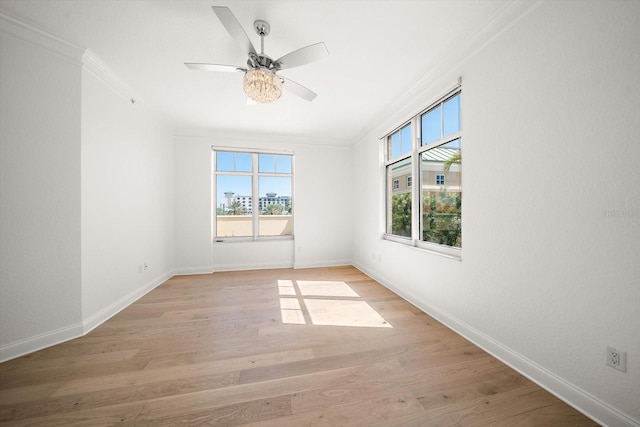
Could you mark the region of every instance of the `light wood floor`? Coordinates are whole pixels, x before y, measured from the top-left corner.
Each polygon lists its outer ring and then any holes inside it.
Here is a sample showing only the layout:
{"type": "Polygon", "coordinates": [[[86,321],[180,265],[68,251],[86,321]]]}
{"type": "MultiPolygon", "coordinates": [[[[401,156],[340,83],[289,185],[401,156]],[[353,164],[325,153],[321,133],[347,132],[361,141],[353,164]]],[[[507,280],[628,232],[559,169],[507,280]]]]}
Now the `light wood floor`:
{"type": "Polygon", "coordinates": [[[172,278],[86,336],[0,365],[0,424],[45,426],[156,425],[356,426],[589,426],[595,423],[434,320],[353,267],[294,270],[290,269],[220,273],[172,278]]]}

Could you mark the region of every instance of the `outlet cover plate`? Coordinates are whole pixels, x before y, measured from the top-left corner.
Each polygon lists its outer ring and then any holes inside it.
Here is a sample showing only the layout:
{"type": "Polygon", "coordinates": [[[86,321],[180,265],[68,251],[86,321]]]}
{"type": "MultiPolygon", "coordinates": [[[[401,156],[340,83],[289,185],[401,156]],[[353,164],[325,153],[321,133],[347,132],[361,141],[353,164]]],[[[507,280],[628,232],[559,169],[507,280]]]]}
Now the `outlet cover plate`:
{"type": "Polygon", "coordinates": [[[609,366],[622,372],[626,372],[626,353],[618,350],[612,347],[607,346],[606,353],[606,364],[609,366]]]}

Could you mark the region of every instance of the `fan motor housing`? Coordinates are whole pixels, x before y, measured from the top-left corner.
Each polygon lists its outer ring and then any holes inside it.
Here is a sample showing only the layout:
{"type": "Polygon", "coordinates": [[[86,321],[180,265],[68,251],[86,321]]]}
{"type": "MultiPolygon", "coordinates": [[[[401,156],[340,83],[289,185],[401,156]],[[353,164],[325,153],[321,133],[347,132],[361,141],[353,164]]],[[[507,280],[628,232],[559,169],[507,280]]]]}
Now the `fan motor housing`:
{"type": "Polygon", "coordinates": [[[263,54],[257,54],[249,53],[250,61],[248,61],[249,68],[264,68],[276,70],[280,69],[279,62],[274,62],[272,58],[267,55],[263,54]]]}

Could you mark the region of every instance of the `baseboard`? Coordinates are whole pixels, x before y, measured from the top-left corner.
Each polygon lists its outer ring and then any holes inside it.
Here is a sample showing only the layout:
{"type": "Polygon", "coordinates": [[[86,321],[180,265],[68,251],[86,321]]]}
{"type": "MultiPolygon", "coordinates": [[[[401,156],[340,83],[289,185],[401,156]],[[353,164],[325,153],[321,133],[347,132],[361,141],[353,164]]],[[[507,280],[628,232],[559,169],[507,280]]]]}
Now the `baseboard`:
{"type": "Polygon", "coordinates": [[[79,323],[74,324],[8,344],[0,346],[0,363],[56,345],[85,335],[146,294],[173,276],[172,272],[166,273],[151,281],[142,287],[127,295],[79,323]]]}
{"type": "Polygon", "coordinates": [[[87,334],[136,301],[146,294],[165,282],[174,275],[172,272],[170,273],[166,273],[152,280],[139,289],[137,289],[121,298],[98,312],[83,320],[83,335],[87,334]]]}
{"type": "Polygon", "coordinates": [[[265,269],[293,268],[296,269],[311,268],[334,267],[339,266],[352,265],[352,260],[332,260],[334,261],[310,262],[295,262],[294,265],[279,263],[253,263],[231,264],[220,264],[213,267],[202,267],[182,268],[173,271],[174,275],[186,275],[209,274],[214,272],[254,270],[265,269]]]}
{"type": "Polygon", "coordinates": [[[353,264],[352,259],[346,260],[332,260],[301,262],[296,261],[293,268],[297,269],[308,268],[336,267],[339,266],[348,266],[353,264]]]}
{"type": "Polygon", "coordinates": [[[213,267],[209,266],[207,267],[193,267],[177,269],[173,271],[173,275],[191,275],[206,274],[210,274],[214,272],[214,271],[213,267]]]}
{"type": "Polygon", "coordinates": [[[0,363],[37,351],[44,349],[51,346],[65,342],[83,335],[83,326],[81,322],[60,328],[31,337],[15,342],[0,346],[0,363]]]}
{"type": "Polygon", "coordinates": [[[214,266],[214,272],[231,271],[256,270],[267,269],[293,268],[293,265],[289,263],[241,263],[237,264],[219,264],[214,266]]]}
{"type": "Polygon", "coordinates": [[[408,293],[394,285],[393,281],[381,276],[360,263],[352,262],[354,266],[384,286],[490,354],[531,380],[557,397],[603,426],[628,427],[640,426],[640,421],[634,419],[610,406],[604,402],[511,349],[453,316],[428,304],[415,295],[408,293]]]}

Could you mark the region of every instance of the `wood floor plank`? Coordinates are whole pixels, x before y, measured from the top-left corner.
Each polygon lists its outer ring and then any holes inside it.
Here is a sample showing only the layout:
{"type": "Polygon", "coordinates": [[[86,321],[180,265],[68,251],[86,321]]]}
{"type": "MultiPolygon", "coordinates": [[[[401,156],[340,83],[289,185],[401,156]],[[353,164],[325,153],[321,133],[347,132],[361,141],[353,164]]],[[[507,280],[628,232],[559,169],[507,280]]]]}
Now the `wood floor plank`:
{"type": "Polygon", "coordinates": [[[261,424],[269,420],[278,420],[291,414],[290,404],[291,400],[289,395],[285,395],[250,401],[199,411],[165,417],[158,419],[153,413],[146,416],[140,416],[134,421],[122,424],[127,425],[140,425],[141,423],[159,426],[174,426],[178,425],[201,426],[205,425],[209,426],[213,425],[218,426],[232,426],[252,424],[257,422],[261,424]]]}
{"type": "Polygon", "coordinates": [[[39,400],[43,400],[49,397],[61,387],[65,382],[52,382],[50,383],[44,383],[28,386],[0,389],[0,406],[4,406],[13,408],[16,405],[26,402],[30,402],[39,400]]]}
{"type": "Polygon", "coordinates": [[[410,393],[393,390],[379,393],[373,397],[347,403],[299,413],[277,419],[250,425],[266,427],[295,426],[361,426],[379,422],[386,422],[395,418],[418,413],[424,418],[427,414],[417,401],[410,393]]]}
{"type": "Polygon", "coordinates": [[[0,424],[16,426],[185,425],[324,426],[466,426],[485,425],[508,426],[591,426],[595,423],[351,266],[321,268],[258,270],[173,277],[84,337],[0,364],[0,424]]]}
{"type": "Polygon", "coordinates": [[[68,368],[72,369],[80,367],[113,362],[118,362],[131,360],[138,353],[138,349],[118,351],[104,353],[92,354],[80,356],[71,356],[56,358],[50,358],[38,361],[33,361],[26,366],[19,364],[8,366],[3,369],[3,375],[10,375],[14,374],[23,375],[27,373],[36,373],[39,371],[45,371],[55,369],[64,369],[68,368]]]}
{"type": "Polygon", "coordinates": [[[109,407],[116,405],[138,402],[145,402],[149,400],[170,396],[187,395],[192,393],[226,387],[237,384],[238,377],[237,373],[207,375],[191,378],[155,381],[151,383],[133,384],[126,384],[120,387],[113,387],[106,392],[102,390],[80,393],[66,393],[62,395],[55,394],[48,398],[38,401],[31,401],[24,404],[15,404],[11,406],[9,417],[5,408],[0,406],[0,420],[8,418],[16,420],[60,414],[85,410],[109,407]]]}
{"type": "Polygon", "coordinates": [[[30,372],[27,368],[24,373],[20,372],[4,375],[0,375],[0,382],[3,388],[10,388],[27,386],[54,382],[58,382],[80,378],[96,378],[105,375],[109,375],[115,372],[130,372],[142,370],[150,360],[150,358],[141,359],[136,358],[120,362],[115,362],[91,365],[73,366],[30,372]]]}

